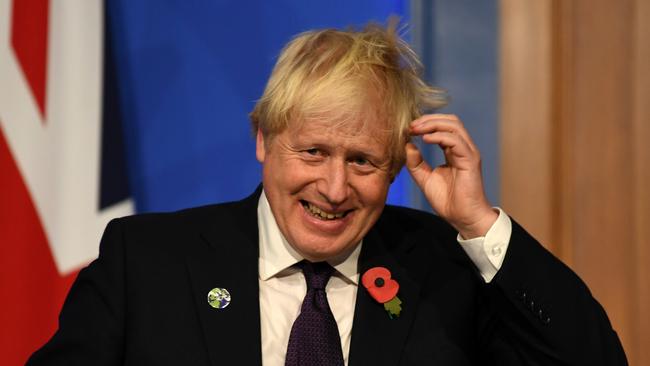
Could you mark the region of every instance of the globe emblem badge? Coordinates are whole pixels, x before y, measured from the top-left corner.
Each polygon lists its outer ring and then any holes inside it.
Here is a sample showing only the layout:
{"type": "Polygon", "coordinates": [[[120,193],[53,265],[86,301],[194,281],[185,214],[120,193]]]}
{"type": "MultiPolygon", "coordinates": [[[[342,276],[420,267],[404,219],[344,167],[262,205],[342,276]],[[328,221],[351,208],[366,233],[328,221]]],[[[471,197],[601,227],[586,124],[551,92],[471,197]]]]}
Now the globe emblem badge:
{"type": "Polygon", "coordinates": [[[210,290],[208,294],[207,298],[209,305],[216,309],[222,309],[228,306],[231,301],[231,296],[227,289],[221,288],[215,288],[210,290]]]}

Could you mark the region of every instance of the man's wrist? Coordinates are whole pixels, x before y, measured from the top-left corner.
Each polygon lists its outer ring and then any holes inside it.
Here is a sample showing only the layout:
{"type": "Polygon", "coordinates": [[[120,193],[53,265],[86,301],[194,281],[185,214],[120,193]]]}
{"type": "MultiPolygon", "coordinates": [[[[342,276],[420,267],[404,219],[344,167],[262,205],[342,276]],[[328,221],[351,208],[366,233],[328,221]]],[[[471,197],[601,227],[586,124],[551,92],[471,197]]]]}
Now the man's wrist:
{"type": "Polygon", "coordinates": [[[479,270],[486,283],[491,282],[501,267],[509,247],[512,230],[512,224],[507,214],[497,207],[493,208],[498,212],[497,220],[483,237],[478,237],[466,240],[458,234],[457,241],[469,257],[479,270]]]}
{"type": "Polygon", "coordinates": [[[480,217],[482,218],[473,224],[460,227],[457,227],[457,229],[462,238],[467,240],[479,237],[484,237],[492,226],[496,221],[499,215],[498,211],[492,208],[490,208],[485,214],[480,217]]]}

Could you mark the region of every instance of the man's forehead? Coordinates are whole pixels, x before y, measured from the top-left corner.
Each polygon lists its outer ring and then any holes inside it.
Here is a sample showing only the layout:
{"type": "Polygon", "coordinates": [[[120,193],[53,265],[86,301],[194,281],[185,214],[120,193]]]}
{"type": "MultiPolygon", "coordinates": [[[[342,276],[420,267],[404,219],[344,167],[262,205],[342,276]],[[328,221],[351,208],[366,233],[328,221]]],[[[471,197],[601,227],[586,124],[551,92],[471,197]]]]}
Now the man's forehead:
{"type": "Polygon", "coordinates": [[[303,136],[326,136],[346,140],[353,140],[360,141],[371,140],[375,142],[386,142],[391,131],[387,128],[386,123],[373,118],[354,118],[342,120],[336,120],[328,119],[326,115],[318,118],[311,118],[299,120],[289,124],[287,130],[290,134],[298,137],[303,136]]]}

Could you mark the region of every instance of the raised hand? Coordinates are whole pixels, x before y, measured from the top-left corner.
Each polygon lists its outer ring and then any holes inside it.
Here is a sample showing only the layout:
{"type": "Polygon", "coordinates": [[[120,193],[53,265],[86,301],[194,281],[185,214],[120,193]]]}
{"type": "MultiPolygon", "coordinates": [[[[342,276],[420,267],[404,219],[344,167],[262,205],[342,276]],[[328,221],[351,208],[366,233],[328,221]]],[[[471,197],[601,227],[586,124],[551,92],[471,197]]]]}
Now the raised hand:
{"type": "Polygon", "coordinates": [[[410,132],[412,136],[421,136],[423,141],[428,144],[438,144],[443,151],[446,163],[433,169],[423,158],[417,146],[411,143],[406,144],[406,165],[415,182],[423,192],[429,203],[436,212],[458,230],[463,238],[468,239],[485,235],[499,215],[489,204],[484,192],[481,170],[481,160],[479,152],[460,120],[455,115],[439,114],[423,115],[411,123],[410,132]]]}

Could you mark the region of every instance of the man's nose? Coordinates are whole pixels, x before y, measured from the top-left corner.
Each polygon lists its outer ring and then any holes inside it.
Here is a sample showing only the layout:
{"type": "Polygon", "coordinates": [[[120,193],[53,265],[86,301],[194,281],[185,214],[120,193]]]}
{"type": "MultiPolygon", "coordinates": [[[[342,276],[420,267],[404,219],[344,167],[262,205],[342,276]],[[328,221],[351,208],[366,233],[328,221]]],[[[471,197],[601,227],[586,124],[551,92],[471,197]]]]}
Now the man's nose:
{"type": "Polygon", "coordinates": [[[348,179],[347,165],[345,161],[338,161],[335,159],[331,159],[326,166],[323,177],[319,182],[318,188],[320,192],[328,202],[333,205],[341,205],[347,198],[350,190],[348,179]]]}

